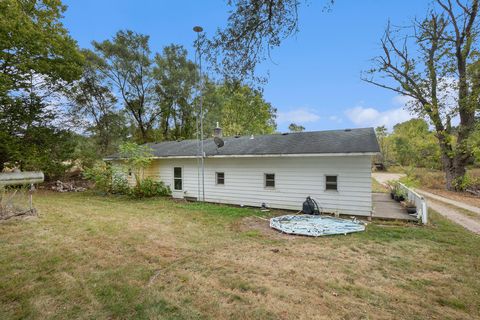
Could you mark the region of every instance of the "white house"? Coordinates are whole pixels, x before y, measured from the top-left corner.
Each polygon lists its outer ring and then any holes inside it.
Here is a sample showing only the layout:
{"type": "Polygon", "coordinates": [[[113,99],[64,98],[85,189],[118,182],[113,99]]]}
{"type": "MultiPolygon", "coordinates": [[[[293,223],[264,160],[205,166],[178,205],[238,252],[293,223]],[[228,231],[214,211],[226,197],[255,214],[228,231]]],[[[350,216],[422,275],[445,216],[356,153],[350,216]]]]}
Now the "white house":
{"type": "MultiPolygon", "coordinates": [[[[306,197],[310,196],[317,201],[323,211],[354,215],[369,216],[372,210],[371,189],[371,157],[380,151],[373,128],[356,129],[336,130],[265,135],[228,137],[223,139],[224,145],[219,148],[212,138],[204,140],[204,191],[202,187],[202,172],[199,166],[200,159],[197,140],[174,141],[148,144],[153,151],[152,165],[144,171],[146,175],[162,181],[171,188],[173,197],[178,198],[202,199],[204,192],[206,202],[253,206],[259,207],[264,203],[271,208],[300,210],[306,197]]],[[[122,161],[115,155],[105,160],[122,161]]]]}

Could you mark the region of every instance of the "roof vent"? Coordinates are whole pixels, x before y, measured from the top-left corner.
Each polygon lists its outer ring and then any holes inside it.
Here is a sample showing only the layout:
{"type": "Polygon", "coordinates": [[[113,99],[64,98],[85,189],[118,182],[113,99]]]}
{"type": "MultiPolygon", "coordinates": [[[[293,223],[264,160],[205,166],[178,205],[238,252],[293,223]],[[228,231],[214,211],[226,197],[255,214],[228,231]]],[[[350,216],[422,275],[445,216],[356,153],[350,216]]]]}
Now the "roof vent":
{"type": "Polygon", "coordinates": [[[253,140],[254,139],[254,135],[253,134],[250,136],[250,140],[253,140]]]}
{"type": "Polygon", "coordinates": [[[219,126],[219,124],[217,121],[216,126],[214,129],[214,137],[222,138],[223,136],[222,130],[219,126]]]}
{"type": "Polygon", "coordinates": [[[348,132],[352,131],[352,129],[346,129],[343,131],[348,132]]]}

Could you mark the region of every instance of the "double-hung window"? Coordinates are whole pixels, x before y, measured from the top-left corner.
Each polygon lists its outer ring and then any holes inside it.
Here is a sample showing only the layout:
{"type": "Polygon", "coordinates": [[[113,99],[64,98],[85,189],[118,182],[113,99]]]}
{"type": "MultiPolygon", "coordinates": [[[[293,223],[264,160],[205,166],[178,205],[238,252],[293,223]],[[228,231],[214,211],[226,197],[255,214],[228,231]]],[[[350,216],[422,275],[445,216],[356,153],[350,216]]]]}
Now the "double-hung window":
{"type": "Polygon", "coordinates": [[[334,190],[334,191],[338,190],[337,176],[335,175],[329,175],[325,176],[325,190],[334,190]]]}
{"type": "Polygon", "coordinates": [[[180,167],[174,167],[174,190],[181,190],[183,189],[182,172],[182,168],[180,167]]]}
{"type": "Polygon", "coordinates": [[[216,172],[216,184],[219,185],[224,185],[225,183],[225,176],[224,172],[216,172]]]}
{"type": "Polygon", "coordinates": [[[265,188],[275,188],[275,174],[271,173],[266,173],[264,176],[264,184],[265,188]]]}

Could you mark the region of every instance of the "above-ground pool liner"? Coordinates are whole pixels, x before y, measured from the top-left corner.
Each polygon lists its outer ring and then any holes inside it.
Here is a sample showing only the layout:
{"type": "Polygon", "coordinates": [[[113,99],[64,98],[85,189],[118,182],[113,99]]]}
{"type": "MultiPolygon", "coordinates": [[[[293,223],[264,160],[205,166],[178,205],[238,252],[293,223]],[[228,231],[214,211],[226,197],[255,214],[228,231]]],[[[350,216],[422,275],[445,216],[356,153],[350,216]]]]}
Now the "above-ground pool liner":
{"type": "Polygon", "coordinates": [[[320,236],[329,235],[344,234],[356,232],[360,232],[365,230],[365,224],[359,221],[342,219],[328,216],[314,215],[286,215],[282,216],[276,217],[270,219],[270,227],[288,234],[312,236],[316,237],[320,236]]]}

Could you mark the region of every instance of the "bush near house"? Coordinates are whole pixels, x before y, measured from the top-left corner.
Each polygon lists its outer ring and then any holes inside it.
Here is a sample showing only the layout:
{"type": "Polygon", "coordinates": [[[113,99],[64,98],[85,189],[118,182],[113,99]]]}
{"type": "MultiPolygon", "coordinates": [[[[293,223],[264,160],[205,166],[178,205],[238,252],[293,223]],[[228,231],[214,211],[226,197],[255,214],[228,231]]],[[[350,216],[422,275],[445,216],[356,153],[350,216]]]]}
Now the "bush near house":
{"type": "Polygon", "coordinates": [[[165,185],[162,181],[155,181],[150,178],[146,178],[142,180],[141,179],[140,183],[129,189],[129,195],[134,198],[145,198],[159,196],[167,196],[171,195],[171,191],[169,187],[165,185]]]}
{"type": "Polygon", "coordinates": [[[110,165],[103,162],[97,162],[93,167],[85,169],[83,174],[85,178],[94,182],[94,189],[100,193],[105,195],[108,194],[127,194],[129,190],[129,186],[125,176],[115,171],[110,165]]]}
{"type": "Polygon", "coordinates": [[[91,168],[85,170],[84,176],[95,183],[94,188],[96,191],[103,195],[113,194],[122,195],[127,195],[133,198],[138,198],[136,199],[160,196],[167,196],[172,194],[170,188],[160,181],[154,181],[153,179],[149,178],[142,179],[137,182],[135,186],[131,187],[126,178],[125,173],[118,170],[118,168],[114,168],[110,165],[102,162],[96,164],[91,168]]]}

